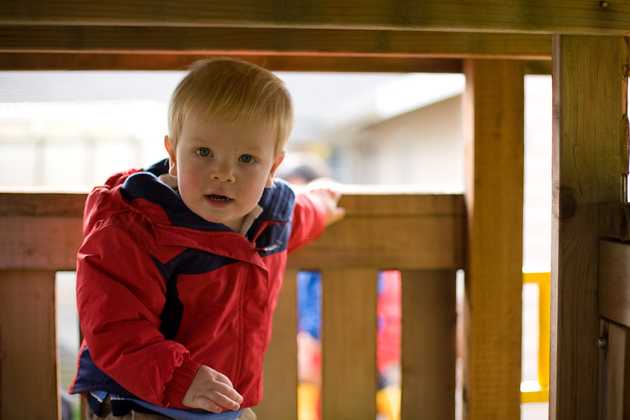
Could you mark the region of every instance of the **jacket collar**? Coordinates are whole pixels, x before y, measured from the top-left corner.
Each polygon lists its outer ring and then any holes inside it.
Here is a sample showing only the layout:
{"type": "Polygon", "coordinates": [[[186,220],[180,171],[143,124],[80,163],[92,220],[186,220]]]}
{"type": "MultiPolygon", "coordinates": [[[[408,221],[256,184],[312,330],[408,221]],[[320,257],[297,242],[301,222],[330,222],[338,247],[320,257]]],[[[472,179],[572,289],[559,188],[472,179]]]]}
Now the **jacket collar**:
{"type": "MultiPolygon", "coordinates": [[[[153,220],[159,223],[168,223],[174,226],[206,231],[225,232],[233,232],[230,228],[222,224],[207,221],[196,214],[185,205],[177,191],[159,180],[159,176],[168,173],[168,159],[164,159],[151,166],[144,171],[137,172],[127,177],[120,189],[121,193],[129,202],[140,205],[147,202],[151,205],[157,205],[162,211],[149,211],[150,215],[165,214],[168,220],[153,220]]],[[[284,181],[276,180],[273,186],[265,189],[259,202],[262,211],[253,223],[247,234],[248,239],[252,240],[260,235],[260,230],[270,223],[288,223],[291,217],[295,196],[291,188],[284,181]]],[[[157,219],[164,218],[157,215],[157,219]]]]}

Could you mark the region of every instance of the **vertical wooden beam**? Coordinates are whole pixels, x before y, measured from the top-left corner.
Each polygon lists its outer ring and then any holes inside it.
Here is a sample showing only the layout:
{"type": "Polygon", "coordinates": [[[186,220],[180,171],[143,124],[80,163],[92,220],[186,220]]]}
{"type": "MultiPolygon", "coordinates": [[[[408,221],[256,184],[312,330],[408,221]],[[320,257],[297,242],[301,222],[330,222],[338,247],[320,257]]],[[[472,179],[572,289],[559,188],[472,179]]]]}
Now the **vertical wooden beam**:
{"type": "Polygon", "coordinates": [[[608,340],[606,360],[606,384],[604,418],[606,420],[624,420],[630,418],[630,413],[628,409],[630,406],[630,382],[628,382],[628,378],[630,371],[630,346],[628,342],[628,328],[609,322],[608,325],[608,340]]]}
{"type": "Polygon", "coordinates": [[[361,269],[331,269],[322,271],[322,360],[323,370],[322,374],[323,420],[352,419],[374,419],[376,415],[376,288],[377,270],[361,269]]]}
{"type": "Polygon", "coordinates": [[[57,371],[55,315],[55,273],[43,271],[0,271],[0,419],[56,419],[59,413],[57,391],[57,371]]]}
{"type": "Polygon", "coordinates": [[[554,104],[553,137],[552,281],[550,418],[564,420],[597,419],[598,381],[598,352],[599,318],[597,306],[598,223],[598,203],[619,202],[622,188],[622,174],[626,172],[627,152],[624,130],[624,66],[627,62],[627,47],[622,37],[607,37],[555,35],[553,39],[553,98],[554,104]]]}
{"type": "Polygon", "coordinates": [[[411,420],[420,418],[448,420],[455,418],[455,327],[456,323],[455,300],[455,272],[450,270],[442,271],[402,271],[402,328],[401,341],[402,387],[401,420],[411,420]]]}
{"type": "Polygon", "coordinates": [[[265,356],[264,367],[264,397],[261,403],[254,410],[260,420],[281,419],[288,419],[297,418],[297,314],[296,285],[297,269],[287,269],[274,316],[271,343],[265,356]]]}
{"type": "Polygon", "coordinates": [[[524,97],[523,65],[516,61],[470,60],[465,62],[466,86],[464,101],[467,176],[466,197],[468,223],[468,258],[466,275],[465,318],[466,342],[464,370],[464,414],[467,419],[520,419],[522,260],[524,97]]]}

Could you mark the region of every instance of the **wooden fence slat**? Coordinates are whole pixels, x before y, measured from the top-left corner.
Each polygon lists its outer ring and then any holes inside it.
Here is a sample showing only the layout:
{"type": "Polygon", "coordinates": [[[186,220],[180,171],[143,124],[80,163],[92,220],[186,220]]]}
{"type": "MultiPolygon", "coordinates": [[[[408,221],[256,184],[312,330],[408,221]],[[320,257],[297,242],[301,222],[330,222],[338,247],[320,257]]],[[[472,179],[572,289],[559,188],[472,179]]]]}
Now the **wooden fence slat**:
{"type": "Polygon", "coordinates": [[[553,97],[554,105],[552,158],[553,162],[552,256],[552,277],[550,418],[561,420],[589,420],[597,418],[598,406],[599,360],[597,343],[600,319],[597,302],[598,273],[597,264],[599,247],[600,217],[599,213],[601,204],[619,202],[622,190],[622,174],[627,172],[627,142],[625,130],[625,66],[627,62],[627,46],[623,37],[604,37],[557,35],[553,39],[553,97]]]}
{"type": "Polygon", "coordinates": [[[18,419],[49,420],[57,417],[59,402],[57,398],[57,364],[55,315],[55,273],[48,271],[0,271],[0,419],[18,419]]]}
{"type": "Polygon", "coordinates": [[[350,419],[374,419],[376,415],[376,285],[377,271],[366,269],[324,269],[322,274],[322,411],[324,420],[350,419]]]}
{"type": "Polygon", "coordinates": [[[419,418],[449,420],[455,418],[455,328],[456,322],[455,299],[455,272],[448,270],[442,271],[402,271],[402,299],[401,352],[402,378],[401,420],[414,420],[419,418]]]}
{"type": "Polygon", "coordinates": [[[283,284],[274,316],[272,336],[270,345],[265,356],[264,369],[264,397],[262,403],[254,409],[260,420],[293,419],[297,417],[297,318],[296,282],[297,270],[291,269],[286,272],[283,284]]]}
{"type": "Polygon", "coordinates": [[[522,65],[516,62],[503,60],[470,60],[465,62],[466,86],[464,100],[466,140],[466,155],[467,177],[466,196],[468,219],[466,289],[464,311],[466,338],[464,365],[464,417],[471,420],[502,419],[520,419],[522,284],[522,251],[524,136],[524,82],[522,65]]]}

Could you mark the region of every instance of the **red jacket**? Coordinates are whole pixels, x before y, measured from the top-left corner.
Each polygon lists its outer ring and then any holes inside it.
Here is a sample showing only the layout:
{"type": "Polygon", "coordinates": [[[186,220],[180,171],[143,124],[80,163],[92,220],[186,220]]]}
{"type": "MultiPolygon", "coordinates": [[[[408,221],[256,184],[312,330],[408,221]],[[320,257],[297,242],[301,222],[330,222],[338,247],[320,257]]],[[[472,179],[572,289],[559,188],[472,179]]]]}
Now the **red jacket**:
{"type": "Polygon", "coordinates": [[[101,390],[132,396],[163,406],[185,408],[181,402],[200,365],[204,364],[225,374],[244,398],[242,408],[256,405],[262,398],[262,373],[264,353],[270,340],[272,316],[282,282],[288,252],[318,236],[324,228],[324,213],[305,195],[295,196],[286,184],[276,181],[273,187],[265,190],[259,203],[264,210],[244,237],[223,225],[207,222],[186,207],[175,191],[158,181],[156,176],[165,172],[167,164],[163,161],[144,172],[132,171],[112,176],[105,185],[94,189],[86,201],[84,220],[84,240],[78,253],[77,270],[77,299],[81,327],[85,338],[80,351],[77,375],[71,389],[73,393],[101,390]]]}

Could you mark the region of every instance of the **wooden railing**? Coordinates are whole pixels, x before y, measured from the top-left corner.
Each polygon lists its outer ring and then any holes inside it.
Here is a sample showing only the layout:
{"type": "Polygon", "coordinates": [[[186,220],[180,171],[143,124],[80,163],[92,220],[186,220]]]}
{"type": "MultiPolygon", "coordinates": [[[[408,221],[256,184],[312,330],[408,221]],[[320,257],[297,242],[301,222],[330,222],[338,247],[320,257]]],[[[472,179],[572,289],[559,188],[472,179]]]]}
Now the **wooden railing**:
{"type": "MultiPolygon", "coordinates": [[[[430,418],[448,419],[454,417],[455,362],[455,270],[464,267],[464,202],[460,195],[379,194],[347,194],[341,200],[348,213],[343,221],[331,227],[319,240],[292,254],[275,316],[272,343],[265,361],[265,400],[256,410],[261,419],[294,419],[297,413],[296,274],[299,269],[316,269],[322,272],[322,350],[323,360],[322,411],[324,419],[375,419],[376,371],[376,277],[380,269],[399,269],[402,274],[402,380],[401,419],[430,418]]],[[[50,419],[58,410],[55,323],[55,271],[74,269],[76,252],[81,240],[81,216],[85,194],[0,193],[0,343],[1,359],[0,418],[50,419]]]]}

